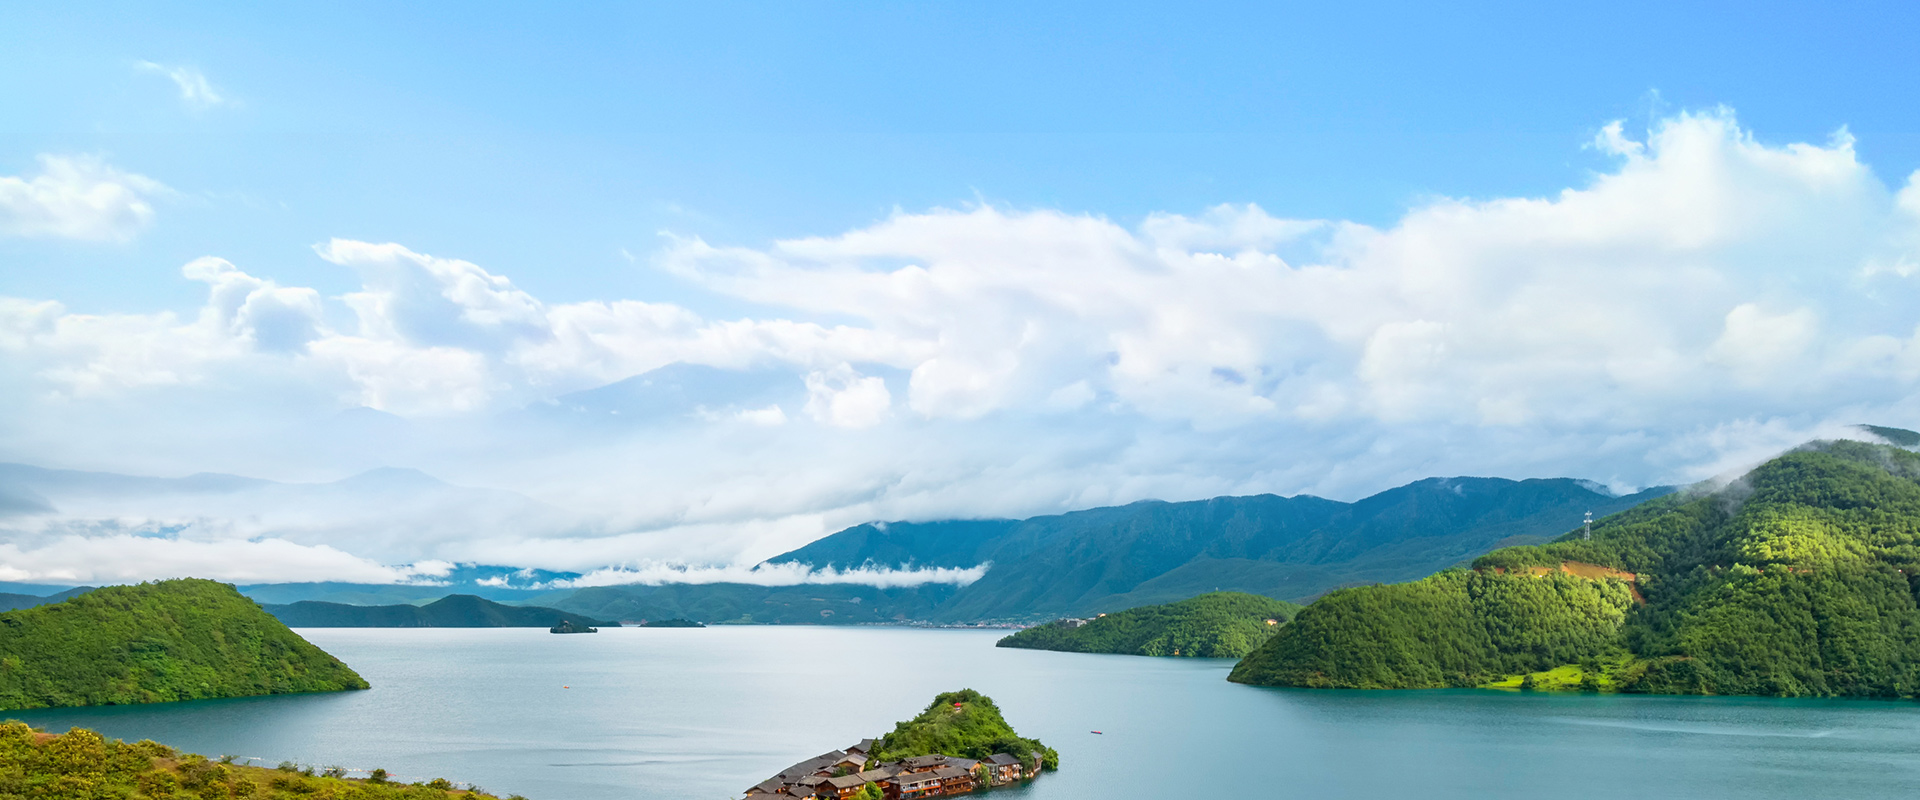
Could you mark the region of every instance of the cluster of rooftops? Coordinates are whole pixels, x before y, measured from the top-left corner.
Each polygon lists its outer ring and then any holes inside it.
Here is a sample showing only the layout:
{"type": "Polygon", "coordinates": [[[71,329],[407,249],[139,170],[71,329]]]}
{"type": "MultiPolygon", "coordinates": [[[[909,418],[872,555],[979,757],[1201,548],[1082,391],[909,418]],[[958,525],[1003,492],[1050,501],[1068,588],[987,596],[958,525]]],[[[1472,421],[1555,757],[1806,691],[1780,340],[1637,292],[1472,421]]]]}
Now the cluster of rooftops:
{"type": "Polygon", "coordinates": [[[963,793],[1033,778],[1042,768],[1042,756],[1034,752],[1023,758],[1003,753],[980,760],[937,754],[917,756],[886,763],[876,763],[869,757],[875,741],[867,738],[844,750],[835,750],[794,765],[745,792],[748,800],[784,800],[788,798],[827,798],[849,800],[872,796],[868,786],[874,786],[886,800],[906,800],[963,793]]]}

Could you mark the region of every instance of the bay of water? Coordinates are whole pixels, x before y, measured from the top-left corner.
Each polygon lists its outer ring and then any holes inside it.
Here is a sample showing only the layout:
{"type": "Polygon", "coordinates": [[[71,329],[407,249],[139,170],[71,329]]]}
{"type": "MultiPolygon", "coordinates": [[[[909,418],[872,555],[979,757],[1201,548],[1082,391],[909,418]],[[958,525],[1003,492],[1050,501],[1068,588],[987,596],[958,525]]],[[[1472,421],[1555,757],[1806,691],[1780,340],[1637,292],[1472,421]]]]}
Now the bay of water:
{"type": "Polygon", "coordinates": [[[939,692],[971,687],[992,696],[1016,729],[1059,750],[1063,770],[996,796],[1026,800],[1237,797],[1360,798],[1908,798],[1920,796],[1920,705],[1895,702],[1559,695],[1471,691],[1363,692],[1262,689],[1225,682],[1231,662],[1069,654],[994,648],[1000,632],[835,627],[719,627],[703,629],[607,629],[596,635],[555,636],[538,629],[302,629],[300,633],[354,667],[375,687],[363,692],[3,714],[57,731],[77,724],[128,740],[151,738],[193,752],[389,771],[410,780],[441,777],[535,800],[734,797],[789,764],[885,731],[918,712],[939,692]]]}

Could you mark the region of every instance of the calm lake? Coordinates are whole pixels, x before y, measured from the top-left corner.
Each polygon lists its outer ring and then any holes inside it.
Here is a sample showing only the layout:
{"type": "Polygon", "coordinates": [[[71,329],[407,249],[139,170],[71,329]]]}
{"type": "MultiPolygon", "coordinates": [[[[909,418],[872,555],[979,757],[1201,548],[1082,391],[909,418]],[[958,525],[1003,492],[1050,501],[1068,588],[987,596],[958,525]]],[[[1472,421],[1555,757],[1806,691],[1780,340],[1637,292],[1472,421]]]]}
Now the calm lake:
{"type": "Polygon", "coordinates": [[[411,781],[438,776],[536,800],[733,797],[788,764],[883,732],[921,710],[939,691],[970,687],[993,696],[1015,728],[1058,749],[1063,769],[1000,797],[1047,800],[1165,797],[1434,798],[1910,798],[1920,794],[1920,707],[1910,703],[1518,694],[1480,691],[1346,692],[1257,689],[1225,682],[1231,662],[1064,654],[994,648],[999,632],[827,627],[720,627],[704,629],[622,629],[557,637],[538,629],[303,629],[302,634],[356,668],[375,688],[354,693],[6,714],[55,731],[81,725],[124,739],[152,738],[194,752],[390,771],[411,781]]]}

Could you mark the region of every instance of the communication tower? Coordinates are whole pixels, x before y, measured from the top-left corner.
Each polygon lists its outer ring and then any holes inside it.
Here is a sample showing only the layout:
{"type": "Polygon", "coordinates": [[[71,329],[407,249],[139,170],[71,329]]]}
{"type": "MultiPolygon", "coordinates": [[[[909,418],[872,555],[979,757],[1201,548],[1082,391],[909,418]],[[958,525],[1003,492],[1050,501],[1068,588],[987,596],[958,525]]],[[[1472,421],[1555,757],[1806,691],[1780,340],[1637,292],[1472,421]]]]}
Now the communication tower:
{"type": "Polygon", "coordinates": [[[1592,531],[1593,516],[1591,510],[1585,513],[1584,528],[1584,533],[1583,538],[1590,540],[1592,531]]]}

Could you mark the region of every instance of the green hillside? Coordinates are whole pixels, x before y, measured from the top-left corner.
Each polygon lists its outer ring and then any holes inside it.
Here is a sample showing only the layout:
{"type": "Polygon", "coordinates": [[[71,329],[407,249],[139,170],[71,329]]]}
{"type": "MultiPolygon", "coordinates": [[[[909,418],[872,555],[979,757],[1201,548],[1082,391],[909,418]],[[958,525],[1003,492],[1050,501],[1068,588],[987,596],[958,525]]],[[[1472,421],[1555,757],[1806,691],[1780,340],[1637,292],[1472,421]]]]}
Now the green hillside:
{"type": "Polygon", "coordinates": [[[261,607],[290,627],[551,627],[566,619],[579,626],[618,627],[620,623],[587,618],[582,615],[550,608],[509,606],[471,595],[450,595],[422,606],[406,605],[362,606],[314,601],[304,601],[283,605],[266,604],[261,607]]]}
{"type": "Polygon", "coordinates": [[[1892,446],[1826,441],[1772,459],[1724,488],[1668,497],[1599,521],[1589,541],[1574,532],[1551,544],[1500,549],[1477,560],[1473,571],[1453,570],[1411,583],[1340,590],[1321,598],[1235,668],[1231,680],[1264,685],[1372,688],[1572,684],[1619,691],[1807,696],[1913,696],[1920,687],[1920,608],[1916,604],[1916,576],[1920,576],[1920,455],[1892,446]]]}
{"type": "Polygon", "coordinates": [[[368,688],[366,682],[345,665],[297,635],[229,585],[202,580],[182,579],[128,586],[104,587],[59,603],[0,613],[0,709],[140,703],[368,688]]]}
{"type": "Polygon", "coordinates": [[[979,760],[1001,753],[1023,757],[1032,752],[1042,753],[1044,769],[1058,769],[1058,753],[1038,741],[1020,737],[1007,722],[991,699],[970,688],[938,695],[928,707],[913,719],[897,724],[893,731],[876,740],[871,758],[883,763],[920,755],[941,754],[979,760]]]}
{"type": "Polygon", "coordinates": [[[1301,606],[1271,598],[1236,592],[1215,592],[1170,604],[1141,607],[1100,616],[1090,620],[1059,620],[1017,632],[1001,639],[996,646],[1086,653],[1219,658],[1241,658],[1266,641],[1284,623],[1293,618],[1301,606]]]}
{"type": "Polygon", "coordinates": [[[1568,479],[1435,478],[1419,481],[1349,503],[1308,496],[1258,495],[1173,503],[1152,501],[1021,520],[868,524],[848,529],[769,560],[856,569],[862,565],[960,567],[992,564],[983,578],[933,603],[925,618],[937,622],[1082,616],[1180,600],[1210,591],[1230,590],[1303,601],[1344,584],[1412,580],[1505,545],[1544,542],[1577,526],[1586,511],[1605,514],[1627,509],[1670,490],[1663,487],[1628,496],[1612,496],[1591,483],[1568,479]]]}
{"type": "Polygon", "coordinates": [[[380,779],[347,779],[288,764],[276,769],[211,761],[201,756],[181,753],[149,740],[131,744],[105,738],[90,730],[75,728],[57,736],[36,732],[20,722],[0,723],[0,800],[158,800],[162,798],[283,798],[302,797],[365,800],[489,800],[494,796],[457,788],[443,778],[416,784],[399,784],[380,779]]]}

